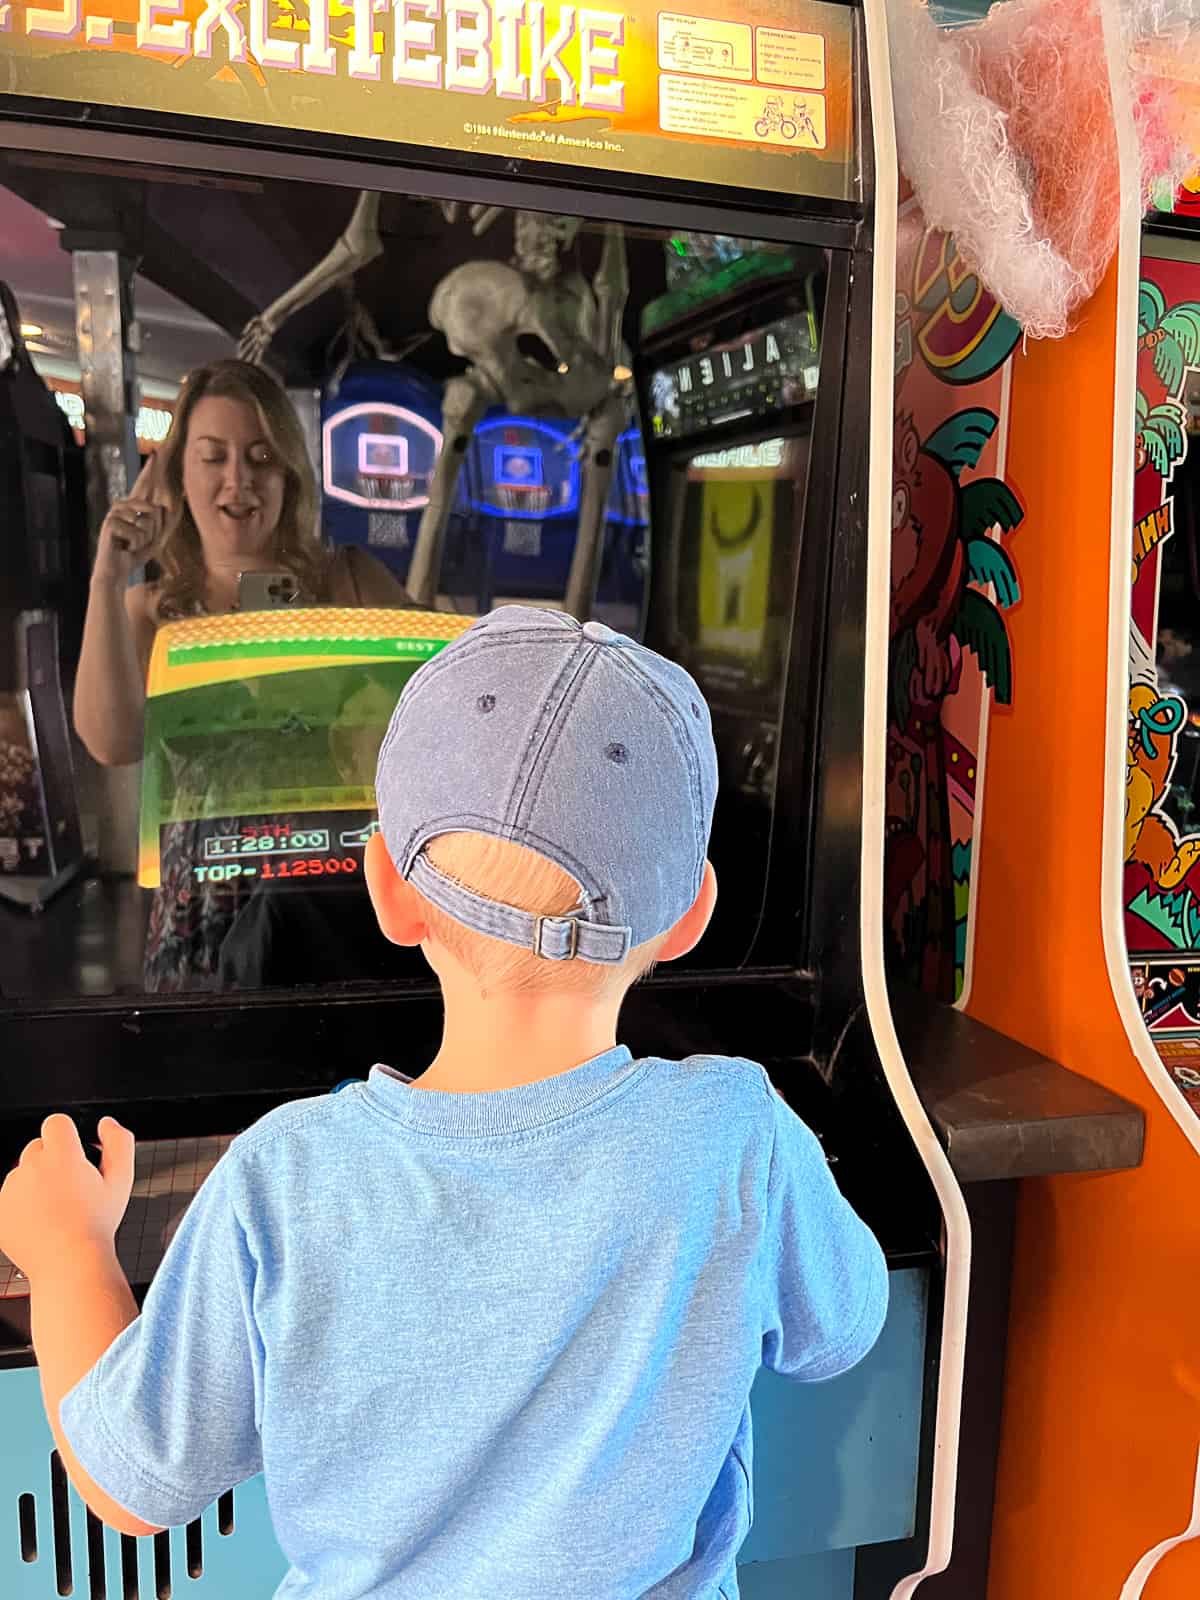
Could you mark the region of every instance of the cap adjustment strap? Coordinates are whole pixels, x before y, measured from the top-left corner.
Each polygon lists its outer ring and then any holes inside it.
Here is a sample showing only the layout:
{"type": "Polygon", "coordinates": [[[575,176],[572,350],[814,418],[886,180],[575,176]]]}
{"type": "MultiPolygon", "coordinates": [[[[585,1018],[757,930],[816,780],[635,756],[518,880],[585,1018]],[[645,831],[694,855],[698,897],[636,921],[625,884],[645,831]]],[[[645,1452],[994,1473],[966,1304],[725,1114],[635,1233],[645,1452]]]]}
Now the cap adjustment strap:
{"type": "Polygon", "coordinates": [[[534,931],[531,948],[533,954],[551,960],[570,960],[575,958],[578,950],[580,923],[578,916],[564,917],[539,916],[534,919],[534,931]],[[554,936],[548,945],[545,936],[547,927],[551,928],[554,936]],[[565,950],[561,945],[561,939],[565,936],[565,950]]]}
{"type": "Polygon", "coordinates": [[[632,929],[627,926],[589,922],[579,913],[562,916],[541,916],[485,898],[441,872],[421,853],[414,858],[406,877],[427,900],[458,922],[472,930],[525,949],[542,958],[554,961],[581,959],[595,964],[616,965],[623,961],[632,947],[632,929]]]}

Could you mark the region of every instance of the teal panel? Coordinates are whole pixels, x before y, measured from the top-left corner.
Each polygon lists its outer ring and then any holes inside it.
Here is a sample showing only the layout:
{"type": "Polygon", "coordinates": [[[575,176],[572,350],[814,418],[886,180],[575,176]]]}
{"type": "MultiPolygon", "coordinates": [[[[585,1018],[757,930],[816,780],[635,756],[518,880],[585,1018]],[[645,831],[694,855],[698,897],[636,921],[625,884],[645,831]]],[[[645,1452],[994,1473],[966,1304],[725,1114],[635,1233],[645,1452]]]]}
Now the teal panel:
{"type": "MultiPolygon", "coordinates": [[[[58,1600],[51,1507],[50,1458],[54,1442],[45,1419],[36,1367],[0,1371],[0,1414],[3,1418],[4,1447],[0,1450],[0,1595],[5,1600],[58,1600]],[[22,1494],[34,1495],[39,1559],[30,1563],[21,1559],[17,1502],[22,1494]]],[[[275,1542],[268,1512],[263,1479],[259,1477],[234,1491],[234,1528],[224,1536],[218,1530],[216,1508],[210,1506],[201,1519],[202,1572],[194,1580],[187,1577],[184,1529],[170,1530],[171,1592],[201,1600],[267,1600],[282,1579],[287,1566],[275,1542]]],[[[68,1487],[73,1595],[88,1596],[89,1582],[85,1508],[73,1489],[68,1487]]],[[[110,1598],[122,1595],[120,1536],[110,1528],[104,1528],[105,1589],[110,1598]]],[[[144,1598],[156,1595],[153,1539],[137,1540],[139,1592],[144,1598]]]]}
{"type": "Polygon", "coordinates": [[[854,1551],[842,1550],[778,1561],[758,1562],[739,1566],[738,1581],[741,1600],[852,1600],[854,1587],[854,1551]]]}
{"type": "Polygon", "coordinates": [[[909,1537],[914,1525],[924,1372],[928,1278],[924,1269],[912,1268],[891,1272],[889,1315],[876,1349],[855,1369],[827,1383],[795,1384],[763,1370],[751,1394],[754,1431],[754,1524],[741,1553],[742,1561],[774,1562],[793,1556],[909,1537]]]}

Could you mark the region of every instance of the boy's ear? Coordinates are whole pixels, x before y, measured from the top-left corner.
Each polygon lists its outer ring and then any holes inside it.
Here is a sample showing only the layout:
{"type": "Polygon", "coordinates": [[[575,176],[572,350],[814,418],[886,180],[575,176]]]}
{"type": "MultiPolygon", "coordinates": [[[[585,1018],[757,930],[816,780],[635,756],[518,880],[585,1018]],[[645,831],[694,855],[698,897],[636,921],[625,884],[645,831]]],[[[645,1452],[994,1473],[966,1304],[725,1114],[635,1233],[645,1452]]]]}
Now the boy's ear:
{"type": "Polygon", "coordinates": [[[364,856],[364,870],[369,894],[381,931],[390,942],[403,946],[418,946],[427,936],[420,898],[412,888],[399,874],[392,861],[381,832],[377,832],[369,839],[364,856]]]}
{"type": "Polygon", "coordinates": [[[706,861],[701,887],[693,904],[671,929],[656,958],[657,962],[669,961],[686,955],[696,946],[706,930],[713,914],[717,896],[716,876],[711,861],[706,861]]]}

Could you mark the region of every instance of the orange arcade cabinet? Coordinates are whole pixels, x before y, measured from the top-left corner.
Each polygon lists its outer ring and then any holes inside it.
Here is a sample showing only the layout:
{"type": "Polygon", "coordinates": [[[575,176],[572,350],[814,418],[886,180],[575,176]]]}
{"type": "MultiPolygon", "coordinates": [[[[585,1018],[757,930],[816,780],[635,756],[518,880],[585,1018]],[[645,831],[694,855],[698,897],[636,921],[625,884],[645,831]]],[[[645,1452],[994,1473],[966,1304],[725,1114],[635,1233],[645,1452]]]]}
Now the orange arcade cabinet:
{"type": "MultiPolygon", "coordinates": [[[[1133,117],[1113,70],[1116,138],[1110,171],[1124,202],[1115,262],[1062,338],[1027,342],[948,235],[927,226],[914,198],[902,201],[898,277],[885,926],[894,996],[903,985],[953,1001],[965,1026],[1004,1028],[1041,1056],[1138,1104],[1147,1119],[1144,1159],[1123,1173],[1023,1177],[1015,1192],[1014,1262],[1005,1372],[975,1370],[975,1384],[1004,1382],[987,1600],[1186,1600],[1200,1591],[1200,1288],[1200,817],[1200,265],[1195,182],[1183,185],[1173,209],[1142,222],[1141,173],[1133,117]]],[[[1006,1092],[1005,1074],[983,1064],[974,1091],[984,1099],[1006,1092]]],[[[933,1579],[921,1593],[969,1598],[933,1579]]]]}

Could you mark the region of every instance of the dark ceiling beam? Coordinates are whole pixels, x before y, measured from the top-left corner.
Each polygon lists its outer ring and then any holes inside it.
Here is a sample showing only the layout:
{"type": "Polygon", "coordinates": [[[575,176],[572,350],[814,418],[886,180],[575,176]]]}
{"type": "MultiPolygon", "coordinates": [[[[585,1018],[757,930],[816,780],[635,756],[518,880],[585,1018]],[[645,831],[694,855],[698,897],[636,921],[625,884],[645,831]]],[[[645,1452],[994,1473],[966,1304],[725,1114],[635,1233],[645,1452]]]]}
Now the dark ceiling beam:
{"type": "MultiPolygon", "coordinates": [[[[146,185],[79,171],[49,170],[39,162],[7,158],[0,167],[0,181],[27,202],[64,225],[61,238],[64,248],[112,248],[135,259],[139,274],[236,339],[243,326],[259,309],[250,296],[207,262],[171,228],[156,220],[157,196],[146,185]]],[[[287,381],[306,381],[308,362],[304,353],[292,346],[284,333],[273,348],[271,363],[287,381]]],[[[262,250],[265,239],[248,240],[246,248],[262,250]]],[[[277,269],[286,277],[287,266],[277,269]]]]}

